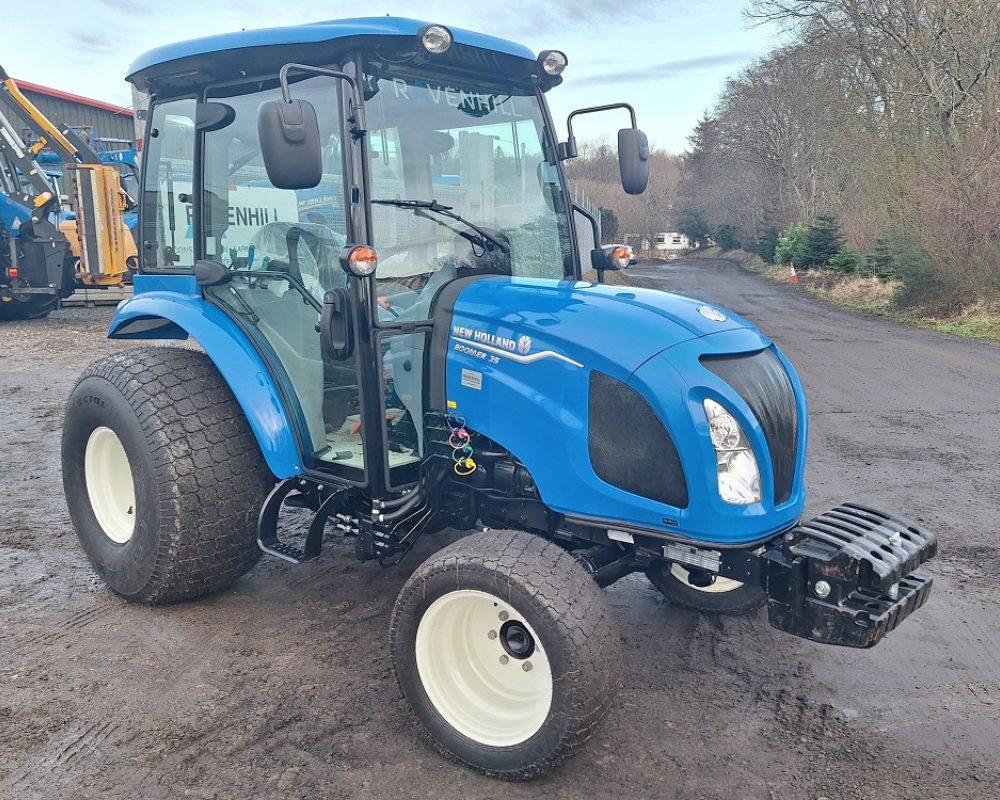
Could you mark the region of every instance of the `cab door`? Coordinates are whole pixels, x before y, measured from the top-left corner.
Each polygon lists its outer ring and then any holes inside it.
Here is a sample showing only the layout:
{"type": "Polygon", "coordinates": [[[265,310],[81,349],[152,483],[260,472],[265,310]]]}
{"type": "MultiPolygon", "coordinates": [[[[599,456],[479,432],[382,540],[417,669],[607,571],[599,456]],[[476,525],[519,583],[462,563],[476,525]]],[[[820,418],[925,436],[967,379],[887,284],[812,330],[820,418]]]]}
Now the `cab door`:
{"type": "Polygon", "coordinates": [[[275,188],[263,164],[257,130],[257,110],[262,102],[279,97],[278,89],[248,92],[246,87],[227,87],[209,91],[198,109],[202,174],[199,202],[174,180],[174,219],[192,219],[202,257],[225,265],[231,274],[228,282],[206,289],[206,295],[240,322],[269,365],[294,413],[293,424],[301,444],[306,468],[326,472],[358,485],[367,483],[367,455],[361,431],[362,400],[356,355],[334,360],[321,346],[320,319],[326,292],[347,287],[348,279],[338,261],[347,236],[340,85],[320,76],[299,82],[295,93],[313,104],[320,120],[324,170],[319,186],[298,191],[275,188]]]}

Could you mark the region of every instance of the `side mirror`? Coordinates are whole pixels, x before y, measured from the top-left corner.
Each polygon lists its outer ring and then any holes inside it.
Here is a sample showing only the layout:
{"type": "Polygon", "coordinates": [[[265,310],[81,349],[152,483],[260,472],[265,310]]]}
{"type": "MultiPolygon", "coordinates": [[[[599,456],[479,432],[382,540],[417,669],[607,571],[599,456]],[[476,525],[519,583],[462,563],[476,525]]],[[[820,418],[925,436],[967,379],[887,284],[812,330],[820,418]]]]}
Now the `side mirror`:
{"type": "Polygon", "coordinates": [[[232,277],[230,270],[225,265],[220,262],[211,260],[197,260],[194,267],[194,272],[196,283],[200,286],[206,287],[222,285],[230,281],[232,277]]]}
{"type": "Polygon", "coordinates": [[[631,195],[643,194],[648,184],[650,164],[650,155],[647,137],[642,131],[632,128],[618,130],[618,153],[621,181],[624,191],[631,195]]]}
{"type": "Polygon", "coordinates": [[[229,105],[217,102],[206,102],[197,104],[196,113],[196,128],[202,132],[210,132],[223,129],[231,124],[235,120],[236,114],[235,109],[229,105]]]}
{"type": "Polygon", "coordinates": [[[260,105],[258,112],[258,132],[263,159],[269,180],[276,188],[296,190],[316,187],[322,181],[322,151],[318,121],[315,108],[306,100],[294,99],[289,101],[279,100],[266,101],[260,105]]]}
{"type": "Polygon", "coordinates": [[[618,268],[611,264],[607,253],[604,249],[599,247],[591,250],[591,265],[593,269],[597,271],[599,275],[606,270],[615,270],[618,268]]]}

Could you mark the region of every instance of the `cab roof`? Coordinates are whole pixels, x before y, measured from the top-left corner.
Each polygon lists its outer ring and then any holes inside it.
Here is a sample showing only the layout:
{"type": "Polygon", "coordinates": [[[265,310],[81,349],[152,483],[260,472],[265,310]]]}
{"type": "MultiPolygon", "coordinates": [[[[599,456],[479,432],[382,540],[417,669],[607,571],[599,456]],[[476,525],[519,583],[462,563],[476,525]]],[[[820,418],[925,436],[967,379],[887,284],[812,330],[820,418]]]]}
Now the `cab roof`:
{"type": "MultiPolygon", "coordinates": [[[[303,57],[361,37],[383,37],[414,38],[425,24],[438,24],[413,19],[387,16],[322,21],[295,26],[248,30],[205,37],[167,45],[151,50],[138,57],[130,67],[126,79],[142,91],[156,90],[157,84],[176,87],[197,83],[196,74],[213,72],[211,56],[229,61],[234,57],[250,60],[254,67],[265,67],[269,61],[287,60],[306,61],[303,57]]],[[[455,44],[518,59],[534,61],[536,55],[525,46],[507,40],[447,25],[453,35],[455,44]]],[[[205,79],[211,79],[212,75],[204,74],[205,79]]]]}

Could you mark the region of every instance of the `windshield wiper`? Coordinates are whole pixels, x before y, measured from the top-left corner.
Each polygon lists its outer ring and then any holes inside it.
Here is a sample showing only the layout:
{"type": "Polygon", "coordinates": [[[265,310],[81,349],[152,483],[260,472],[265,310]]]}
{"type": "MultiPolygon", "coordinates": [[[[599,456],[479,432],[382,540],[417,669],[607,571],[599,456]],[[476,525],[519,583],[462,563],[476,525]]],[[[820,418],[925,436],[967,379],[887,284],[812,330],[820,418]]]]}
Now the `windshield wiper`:
{"type": "Polygon", "coordinates": [[[425,216],[419,212],[430,211],[455,220],[467,226],[482,238],[496,246],[506,255],[510,254],[509,245],[503,240],[481,228],[474,223],[454,212],[452,206],[443,205],[433,200],[372,199],[371,204],[388,205],[412,210],[420,216],[425,216]]]}

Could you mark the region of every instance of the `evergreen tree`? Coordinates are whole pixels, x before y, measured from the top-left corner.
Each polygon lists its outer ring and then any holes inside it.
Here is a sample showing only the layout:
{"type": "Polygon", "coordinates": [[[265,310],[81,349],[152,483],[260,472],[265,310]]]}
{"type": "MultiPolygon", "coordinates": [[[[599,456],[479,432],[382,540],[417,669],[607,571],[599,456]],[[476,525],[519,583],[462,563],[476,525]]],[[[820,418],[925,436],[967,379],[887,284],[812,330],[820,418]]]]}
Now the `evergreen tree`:
{"type": "Polygon", "coordinates": [[[725,224],[716,228],[712,236],[715,243],[723,250],[733,250],[738,248],[740,244],[736,237],[736,229],[731,225],[725,224]]]}
{"type": "Polygon", "coordinates": [[[802,224],[793,224],[778,237],[774,255],[774,263],[794,265],[799,268],[808,268],[809,262],[808,230],[802,224]]]}
{"type": "Polygon", "coordinates": [[[709,227],[701,211],[693,206],[686,206],[681,208],[677,217],[677,230],[688,237],[689,241],[703,247],[711,235],[709,227]]]}
{"type": "Polygon", "coordinates": [[[814,222],[808,227],[806,263],[811,266],[826,266],[832,257],[840,251],[844,242],[844,237],[838,221],[831,215],[824,214],[817,216],[814,222]]]}
{"type": "Polygon", "coordinates": [[[766,262],[775,263],[775,253],[778,242],[779,232],[773,228],[758,237],[749,248],[750,251],[764,259],[766,262]]]}
{"type": "Polygon", "coordinates": [[[865,259],[866,264],[873,276],[883,278],[891,277],[893,273],[893,258],[898,245],[898,238],[892,230],[882,232],[875,240],[871,250],[866,254],[865,259]]]}

